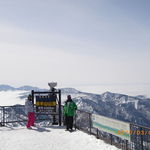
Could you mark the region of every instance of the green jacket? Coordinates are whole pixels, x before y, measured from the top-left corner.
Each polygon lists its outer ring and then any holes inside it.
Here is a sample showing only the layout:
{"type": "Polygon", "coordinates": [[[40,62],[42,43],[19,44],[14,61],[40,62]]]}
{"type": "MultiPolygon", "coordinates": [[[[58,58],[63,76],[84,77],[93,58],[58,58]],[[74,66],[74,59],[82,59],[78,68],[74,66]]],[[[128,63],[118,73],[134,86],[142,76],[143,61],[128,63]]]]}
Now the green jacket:
{"type": "Polygon", "coordinates": [[[72,102],[66,102],[66,104],[64,106],[63,110],[63,114],[66,116],[74,116],[75,114],[76,108],[77,110],[77,104],[76,106],[75,102],[71,101],[72,102]]]}

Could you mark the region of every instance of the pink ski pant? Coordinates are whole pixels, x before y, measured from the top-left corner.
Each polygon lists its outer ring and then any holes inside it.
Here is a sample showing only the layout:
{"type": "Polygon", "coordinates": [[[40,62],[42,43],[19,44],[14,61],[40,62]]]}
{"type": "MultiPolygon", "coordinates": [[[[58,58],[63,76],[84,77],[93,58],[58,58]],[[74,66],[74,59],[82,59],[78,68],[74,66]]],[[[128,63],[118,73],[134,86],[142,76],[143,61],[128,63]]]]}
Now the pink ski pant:
{"type": "Polygon", "coordinates": [[[28,129],[30,126],[34,126],[35,118],[35,113],[33,112],[29,112],[28,115],[28,120],[26,125],[28,129]]]}

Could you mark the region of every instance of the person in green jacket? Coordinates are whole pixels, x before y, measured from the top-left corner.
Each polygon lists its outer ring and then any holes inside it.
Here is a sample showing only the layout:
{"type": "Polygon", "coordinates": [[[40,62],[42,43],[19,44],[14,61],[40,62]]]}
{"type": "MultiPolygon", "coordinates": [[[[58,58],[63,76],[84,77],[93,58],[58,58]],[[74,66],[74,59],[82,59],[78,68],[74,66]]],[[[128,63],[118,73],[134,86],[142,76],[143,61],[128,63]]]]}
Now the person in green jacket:
{"type": "Polygon", "coordinates": [[[68,94],[67,99],[64,106],[63,113],[65,117],[66,125],[66,130],[69,130],[69,128],[72,132],[73,124],[73,118],[75,115],[77,108],[77,107],[76,103],[72,100],[71,95],[69,95],[68,94]]]}

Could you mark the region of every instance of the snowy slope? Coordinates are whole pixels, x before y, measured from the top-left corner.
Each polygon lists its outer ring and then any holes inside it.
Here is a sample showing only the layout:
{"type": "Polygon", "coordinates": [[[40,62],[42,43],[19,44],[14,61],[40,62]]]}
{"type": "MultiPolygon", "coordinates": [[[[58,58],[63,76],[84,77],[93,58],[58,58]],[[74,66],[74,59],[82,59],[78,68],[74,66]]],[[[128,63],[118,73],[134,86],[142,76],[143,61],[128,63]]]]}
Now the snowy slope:
{"type": "Polygon", "coordinates": [[[94,137],[80,131],[76,131],[71,133],[67,131],[62,127],[57,126],[45,127],[34,127],[30,130],[20,126],[21,127],[1,127],[0,130],[0,150],[43,150],[41,149],[48,150],[118,150],[117,148],[108,144],[107,144],[100,140],[94,137]]]}

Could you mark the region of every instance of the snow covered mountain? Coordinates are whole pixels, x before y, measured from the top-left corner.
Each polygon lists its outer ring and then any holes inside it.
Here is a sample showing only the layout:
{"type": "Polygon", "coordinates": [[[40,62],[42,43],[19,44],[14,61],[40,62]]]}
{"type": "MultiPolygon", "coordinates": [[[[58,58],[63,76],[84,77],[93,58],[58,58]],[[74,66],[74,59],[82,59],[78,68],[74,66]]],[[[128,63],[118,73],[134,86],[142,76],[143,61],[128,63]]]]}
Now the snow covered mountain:
{"type": "Polygon", "coordinates": [[[103,115],[107,117],[109,117],[120,120],[137,124],[146,126],[150,126],[150,117],[149,119],[150,113],[150,99],[140,95],[141,96],[135,96],[135,97],[122,94],[107,92],[106,92],[102,94],[96,94],[81,92],[74,89],[74,93],[72,88],[70,91],[69,87],[68,89],[62,90],[62,95],[67,95],[66,92],[71,94],[73,98],[76,102],[78,105],[79,109],[81,109],[89,112],[98,114],[103,115]]]}
{"type": "Polygon", "coordinates": [[[15,88],[11,86],[7,85],[0,85],[0,91],[6,91],[11,90],[15,90],[15,88]]]}
{"type": "MultiPolygon", "coordinates": [[[[63,104],[66,99],[67,95],[70,94],[74,100],[78,104],[78,108],[89,112],[98,114],[117,119],[137,124],[146,126],[150,126],[150,117],[149,119],[150,113],[150,99],[145,97],[141,95],[137,96],[130,96],[122,94],[107,92],[106,92],[102,94],[97,94],[82,92],[77,90],[73,88],[61,88],[63,104]]],[[[26,86],[19,88],[14,88],[10,86],[6,85],[0,85],[0,90],[6,91],[12,89],[18,96],[24,104],[23,100],[27,97],[27,96],[31,90],[45,90],[34,87],[28,86],[26,86]],[[19,93],[21,92],[15,92],[17,90],[22,90],[26,91],[26,92],[19,93]]],[[[3,92],[3,96],[7,94],[3,92]]],[[[11,93],[10,90],[9,93],[11,93]]]]}
{"type": "Polygon", "coordinates": [[[22,86],[18,88],[13,87],[8,85],[1,84],[0,87],[0,91],[10,91],[8,90],[12,91],[19,90],[23,90],[27,91],[34,90],[38,91],[39,90],[44,90],[37,87],[30,86],[26,85],[27,86],[22,86]]]}

